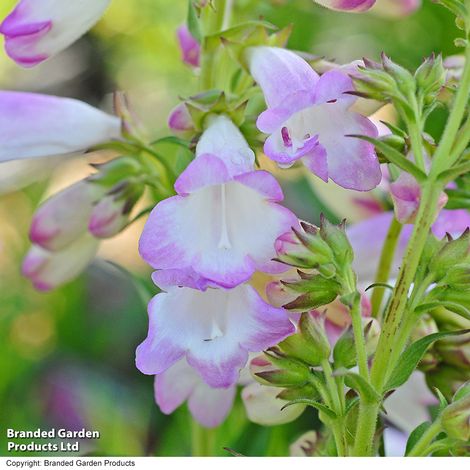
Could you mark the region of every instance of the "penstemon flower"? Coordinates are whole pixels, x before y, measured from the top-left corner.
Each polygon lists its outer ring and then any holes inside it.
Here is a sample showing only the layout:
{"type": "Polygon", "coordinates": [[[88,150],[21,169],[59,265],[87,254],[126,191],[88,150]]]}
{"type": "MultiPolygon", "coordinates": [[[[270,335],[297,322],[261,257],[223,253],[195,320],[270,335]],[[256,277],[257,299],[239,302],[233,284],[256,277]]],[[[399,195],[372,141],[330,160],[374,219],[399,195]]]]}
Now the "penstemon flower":
{"type": "Polygon", "coordinates": [[[184,24],[179,27],[177,31],[177,36],[182,55],[182,59],[184,63],[193,67],[198,67],[200,60],[200,45],[196,40],[191,34],[187,26],[184,24]]]}
{"type": "Polygon", "coordinates": [[[149,329],[147,338],[136,350],[136,365],[141,372],[151,375],[163,373],[181,359],[185,358],[190,366],[194,368],[206,383],[212,387],[230,387],[236,383],[241,369],[246,365],[249,352],[259,352],[281,341],[295,331],[284,310],[268,305],[250,285],[242,285],[230,290],[220,289],[209,289],[201,291],[187,287],[179,288],[175,287],[155,296],[149,305],[149,329]]]}
{"type": "Polygon", "coordinates": [[[105,113],[85,103],[72,99],[38,94],[7,91],[0,91],[0,162],[12,160],[71,154],[82,152],[92,146],[114,139],[118,139],[121,135],[121,122],[119,118],[105,113]]]}
{"type": "Polygon", "coordinates": [[[7,53],[15,62],[24,67],[33,67],[65,49],[87,32],[100,18],[112,0],[76,0],[72,1],[54,0],[20,0],[14,9],[3,22],[0,26],[0,33],[5,36],[5,48],[7,53]]]}
{"type": "Polygon", "coordinates": [[[254,171],[254,155],[238,129],[226,116],[214,117],[208,128],[201,137],[197,146],[195,159],[178,178],[175,184],[177,195],[159,203],[151,213],[141,236],[139,250],[143,259],[156,269],[171,270],[176,269],[194,273],[222,287],[233,287],[249,279],[255,271],[279,272],[284,269],[282,265],[273,261],[275,254],[274,243],[277,237],[298,223],[294,214],[277,203],[283,199],[283,192],[273,176],[265,171],[254,171]]]}
{"type": "Polygon", "coordinates": [[[236,385],[225,388],[212,388],[204,382],[194,369],[190,367],[185,359],[181,359],[164,372],[156,376],[154,384],[155,398],[157,404],[162,412],[166,414],[170,414],[187,400],[189,409],[193,417],[202,425],[208,428],[216,427],[223,422],[233,405],[236,392],[236,385]]]}
{"type": "Polygon", "coordinates": [[[259,116],[257,126],[261,131],[270,135],[265,142],[264,151],[267,156],[282,166],[290,166],[300,159],[311,172],[327,182],[330,177],[337,184],[346,188],[364,191],[373,189],[380,183],[381,177],[380,166],[372,144],[347,135],[358,134],[377,137],[377,129],[369,119],[349,109],[356,99],[348,93],[354,90],[352,80],[339,70],[329,71],[319,77],[309,64],[293,52],[273,47],[256,47],[248,49],[246,55],[251,73],[263,91],[268,109],[259,116]]]}

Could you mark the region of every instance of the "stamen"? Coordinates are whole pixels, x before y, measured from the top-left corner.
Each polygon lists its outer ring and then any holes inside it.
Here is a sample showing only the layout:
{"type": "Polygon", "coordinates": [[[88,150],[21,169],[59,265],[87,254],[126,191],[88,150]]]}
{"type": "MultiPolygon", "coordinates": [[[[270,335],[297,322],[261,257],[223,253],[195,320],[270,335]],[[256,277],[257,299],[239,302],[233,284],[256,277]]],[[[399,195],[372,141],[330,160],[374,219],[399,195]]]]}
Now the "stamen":
{"type": "Polygon", "coordinates": [[[292,147],[292,141],[290,136],[289,131],[287,127],[283,127],[281,130],[281,134],[283,141],[284,145],[287,147],[292,147]]]}

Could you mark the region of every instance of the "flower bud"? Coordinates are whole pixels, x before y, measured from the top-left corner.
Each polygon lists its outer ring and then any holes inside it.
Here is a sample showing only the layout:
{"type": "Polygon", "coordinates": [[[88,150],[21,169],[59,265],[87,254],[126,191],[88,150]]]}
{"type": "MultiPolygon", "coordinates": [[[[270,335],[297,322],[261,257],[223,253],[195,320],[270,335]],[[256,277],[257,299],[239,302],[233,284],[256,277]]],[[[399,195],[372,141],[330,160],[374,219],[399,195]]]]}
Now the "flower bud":
{"type": "Polygon", "coordinates": [[[315,317],[310,313],[303,313],[300,318],[298,326],[298,332],[284,340],[279,344],[279,348],[288,356],[302,361],[311,366],[315,366],[320,365],[323,360],[327,360],[330,355],[330,345],[325,331],[323,318],[315,317]]]}
{"type": "Polygon", "coordinates": [[[72,243],[64,249],[60,251],[50,252],[40,247],[33,245],[23,260],[22,270],[22,274],[29,279],[30,279],[36,289],[42,291],[48,291],[68,282],[76,277],[85,269],[95,256],[99,245],[98,241],[88,234],[84,235],[72,243]]]}
{"type": "Polygon", "coordinates": [[[196,39],[192,36],[186,24],[182,24],[177,30],[177,36],[182,56],[183,62],[193,67],[198,67],[200,60],[200,46],[196,39]]]}
{"type": "Polygon", "coordinates": [[[432,56],[426,59],[417,70],[415,74],[416,83],[418,87],[419,92],[423,98],[425,104],[429,104],[433,102],[436,96],[445,84],[446,78],[446,73],[441,56],[436,57],[432,56]]]}
{"type": "Polygon", "coordinates": [[[284,400],[277,398],[278,393],[278,389],[254,382],[243,389],[241,395],[249,421],[266,426],[273,426],[288,423],[298,418],[306,408],[306,405],[300,404],[289,406],[281,410],[288,402],[284,400]]]}
{"type": "Polygon", "coordinates": [[[118,192],[111,190],[107,196],[100,200],[93,210],[90,217],[88,228],[93,235],[98,238],[109,238],[114,236],[124,229],[128,222],[130,213],[143,192],[143,187],[139,185],[133,185],[129,183],[116,188],[118,192]]]}
{"type": "Polygon", "coordinates": [[[54,251],[58,251],[63,249],[86,233],[89,219],[95,203],[103,195],[103,189],[98,185],[83,180],[49,198],[36,212],[33,217],[30,232],[30,238],[33,243],[47,250],[54,251]]]}
{"type": "Polygon", "coordinates": [[[470,441],[470,390],[467,383],[460,395],[462,397],[456,400],[444,409],[441,416],[442,427],[449,437],[466,442],[470,441]]]}
{"type": "Polygon", "coordinates": [[[308,382],[310,374],[308,367],[300,362],[292,359],[280,351],[276,348],[272,348],[262,356],[255,357],[250,364],[250,372],[257,381],[263,384],[280,387],[296,386],[303,385],[308,382]]]}
{"type": "Polygon", "coordinates": [[[315,431],[309,431],[300,437],[289,447],[289,453],[291,457],[310,457],[314,456],[319,444],[319,434],[315,431]]]}
{"type": "Polygon", "coordinates": [[[439,280],[443,278],[451,268],[458,264],[460,264],[469,259],[470,245],[470,230],[467,228],[463,234],[457,239],[448,241],[431,259],[428,267],[429,271],[435,273],[435,280],[439,280]]]}
{"type": "Polygon", "coordinates": [[[470,333],[461,335],[445,338],[435,343],[435,348],[445,363],[466,370],[470,370],[470,333]]]}
{"type": "Polygon", "coordinates": [[[465,55],[452,55],[454,56],[449,56],[444,59],[443,64],[447,72],[447,82],[455,82],[460,80],[462,76],[465,63],[465,55]]]}
{"type": "Polygon", "coordinates": [[[332,251],[335,261],[336,266],[339,268],[343,268],[347,267],[352,263],[354,255],[353,250],[345,231],[345,221],[337,226],[328,221],[324,215],[321,215],[320,233],[321,237],[328,245],[332,251]]]}
{"type": "Polygon", "coordinates": [[[133,176],[137,176],[142,173],[142,167],[140,163],[136,158],[128,157],[119,157],[102,164],[98,164],[92,165],[99,171],[86,179],[93,183],[98,184],[107,188],[110,188],[133,176]]]}
{"type": "Polygon", "coordinates": [[[194,130],[194,123],[191,116],[185,103],[181,103],[172,109],[168,118],[168,125],[171,130],[176,133],[183,132],[181,133],[194,130]]]}
{"type": "Polygon", "coordinates": [[[362,322],[364,334],[365,345],[367,356],[370,357],[375,353],[380,335],[381,330],[380,323],[374,318],[362,318],[362,322]]]}

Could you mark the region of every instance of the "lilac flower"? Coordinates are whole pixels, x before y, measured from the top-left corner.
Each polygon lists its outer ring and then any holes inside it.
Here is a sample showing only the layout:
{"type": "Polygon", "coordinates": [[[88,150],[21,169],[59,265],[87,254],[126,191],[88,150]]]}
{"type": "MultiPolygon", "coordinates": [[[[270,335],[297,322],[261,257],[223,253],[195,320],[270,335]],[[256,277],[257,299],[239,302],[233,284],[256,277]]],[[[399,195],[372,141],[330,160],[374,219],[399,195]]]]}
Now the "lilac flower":
{"type": "Polygon", "coordinates": [[[187,64],[194,67],[198,67],[200,60],[200,46],[196,39],[192,35],[185,23],[178,28],[177,32],[177,36],[182,55],[182,60],[187,64]]]}
{"type": "MultiPolygon", "coordinates": [[[[395,215],[398,221],[404,224],[408,224],[413,223],[418,212],[421,196],[421,187],[414,177],[406,173],[402,173],[395,182],[390,184],[390,192],[394,203],[395,215]]],[[[438,212],[446,205],[448,198],[446,193],[442,192],[438,201],[438,212]]]]}
{"type": "Polygon", "coordinates": [[[100,18],[108,6],[111,0],[87,0],[75,1],[53,0],[20,0],[14,9],[0,26],[0,33],[5,36],[5,48],[7,53],[15,62],[24,67],[33,67],[66,48],[88,31],[100,18]]]}
{"type": "Polygon", "coordinates": [[[242,285],[230,290],[220,289],[209,289],[202,291],[186,287],[180,288],[175,287],[155,296],[149,304],[149,329],[147,339],[136,349],[136,367],[143,373],[153,375],[163,373],[177,362],[185,358],[209,386],[219,388],[227,388],[236,383],[240,371],[247,362],[249,352],[258,352],[276,344],[294,332],[294,328],[283,309],[275,308],[263,301],[254,289],[248,285],[242,285]]]}
{"type": "Polygon", "coordinates": [[[232,408],[236,392],[236,384],[227,388],[213,388],[206,384],[196,372],[190,367],[185,359],[181,359],[164,372],[156,376],[154,384],[155,398],[157,404],[162,412],[166,414],[170,414],[187,400],[188,406],[193,418],[205,427],[210,428],[220,425],[224,420],[232,408]]]}
{"type": "Polygon", "coordinates": [[[54,252],[48,251],[34,244],[25,257],[23,263],[22,270],[22,274],[29,279],[30,279],[36,289],[42,291],[49,291],[71,280],[80,274],[88,265],[95,256],[98,248],[99,242],[89,234],[85,234],[79,238],[62,250],[54,252]]]}
{"type": "Polygon", "coordinates": [[[227,117],[219,116],[214,118],[197,145],[196,158],[178,178],[175,185],[178,195],[159,203],[150,215],[140,240],[140,255],[155,269],[186,271],[206,279],[214,285],[225,287],[233,287],[249,279],[255,271],[278,272],[286,269],[280,264],[271,260],[275,255],[274,243],[277,237],[298,223],[293,213],[278,204],[283,198],[282,190],[274,178],[267,171],[254,171],[254,154],[235,125],[227,117]]]}
{"type": "Polygon", "coordinates": [[[346,92],[354,90],[352,80],[339,70],[328,71],[319,77],[309,64],[293,52],[284,49],[262,46],[247,49],[247,57],[251,73],[262,89],[268,108],[258,117],[257,126],[262,132],[270,134],[265,143],[264,150],[267,156],[284,167],[290,166],[300,159],[311,172],[327,182],[330,177],[337,184],[346,188],[364,191],[373,189],[380,183],[381,177],[380,167],[373,145],[360,139],[347,136],[357,134],[377,137],[377,129],[369,119],[349,109],[356,99],[346,92]]]}
{"type": "Polygon", "coordinates": [[[38,94],[6,91],[0,91],[0,162],[4,161],[76,153],[83,151],[92,146],[120,137],[121,124],[119,118],[104,113],[82,102],[76,100],[38,94]]]}
{"type": "Polygon", "coordinates": [[[313,0],[317,3],[321,5],[330,9],[342,11],[355,12],[362,12],[367,10],[371,8],[375,4],[376,0],[313,0]]]}

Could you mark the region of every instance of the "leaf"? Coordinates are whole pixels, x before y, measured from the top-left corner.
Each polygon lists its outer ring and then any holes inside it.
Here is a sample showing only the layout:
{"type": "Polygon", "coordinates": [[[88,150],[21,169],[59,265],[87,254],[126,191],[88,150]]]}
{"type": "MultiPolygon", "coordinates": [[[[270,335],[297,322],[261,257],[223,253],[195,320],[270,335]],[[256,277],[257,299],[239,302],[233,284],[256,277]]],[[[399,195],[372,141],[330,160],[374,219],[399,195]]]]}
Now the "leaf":
{"type": "Polygon", "coordinates": [[[365,290],[365,292],[366,292],[371,289],[376,287],[380,287],[387,288],[393,291],[394,288],[390,284],[379,282],[369,285],[365,290]]]}
{"type": "Polygon", "coordinates": [[[432,334],[421,339],[410,345],[401,355],[399,360],[385,386],[384,392],[398,388],[406,382],[424,355],[428,347],[434,342],[445,337],[464,334],[470,332],[467,328],[466,330],[462,330],[447,332],[441,332],[432,334]]]}
{"type": "Polygon", "coordinates": [[[330,408],[323,404],[319,402],[309,399],[302,399],[304,398],[300,399],[293,400],[288,403],[281,408],[281,411],[290,406],[297,404],[304,404],[310,406],[311,406],[317,409],[321,412],[325,414],[332,419],[335,419],[337,416],[330,408]]]}
{"type": "Polygon", "coordinates": [[[347,402],[345,410],[345,415],[347,415],[359,402],[359,397],[356,396],[347,402]]]}
{"type": "Polygon", "coordinates": [[[406,446],[405,456],[407,456],[411,451],[416,444],[431,425],[431,423],[429,422],[423,422],[414,429],[411,433],[408,439],[406,446]]]}
{"type": "Polygon", "coordinates": [[[189,150],[190,144],[189,142],[185,140],[175,136],[168,136],[161,138],[154,141],[149,145],[154,146],[160,144],[172,144],[180,146],[188,150],[189,150]]]}
{"type": "Polygon", "coordinates": [[[335,371],[333,375],[336,376],[344,376],[346,385],[353,389],[357,391],[363,400],[368,403],[378,403],[381,397],[375,389],[360,375],[356,373],[346,370],[340,369],[335,371]]]}
{"type": "Polygon", "coordinates": [[[443,307],[452,312],[470,321],[470,311],[464,306],[454,302],[444,301],[440,301],[438,302],[434,302],[422,304],[415,308],[416,313],[428,312],[438,307],[443,307]]]}
{"type": "Polygon", "coordinates": [[[426,178],[425,173],[420,170],[414,163],[406,158],[398,151],[389,145],[377,139],[362,135],[357,135],[353,134],[346,137],[354,137],[362,139],[367,141],[373,144],[387,159],[391,163],[395,164],[403,170],[409,173],[415,177],[418,182],[423,182],[426,178]]]}
{"type": "Polygon", "coordinates": [[[188,6],[187,23],[188,29],[191,34],[196,41],[201,44],[203,36],[201,31],[200,24],[198,16],[193,0],[188,0],[188,6]]]}
{"type": "Polygon", "coordinates": [[[437,387],[433,387],[434,390],[438,397],[439,401],[439,413],[440,413],[448,406],[448,402],[444,395],[442,393],[437,387]]]}

